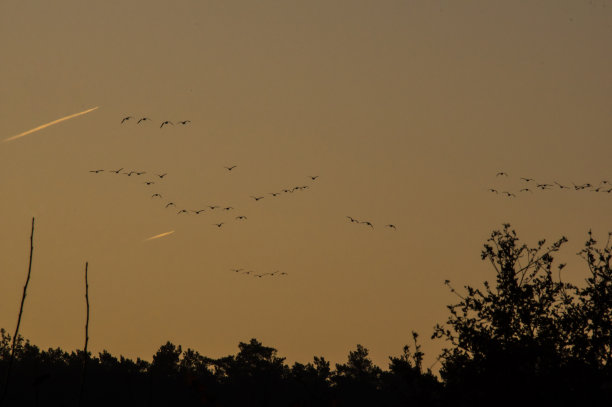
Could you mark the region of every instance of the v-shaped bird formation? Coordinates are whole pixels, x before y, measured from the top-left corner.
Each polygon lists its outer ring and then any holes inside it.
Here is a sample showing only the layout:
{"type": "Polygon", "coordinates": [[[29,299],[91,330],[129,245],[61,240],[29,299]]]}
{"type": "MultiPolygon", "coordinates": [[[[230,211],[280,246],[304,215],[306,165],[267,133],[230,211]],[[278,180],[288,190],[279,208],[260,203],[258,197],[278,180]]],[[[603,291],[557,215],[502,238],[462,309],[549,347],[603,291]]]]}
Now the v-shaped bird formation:
{"type": "MultiPolygon", "coordinates": [[[[211,229],[222,230],[230,223],[238,223],[246,222],[249,218],[234,205],[211,203],[203,204],[199,207],[178,206],[178,202],[181,197],[170,197],[156,189],[172,177],[166,172],[155,172],[122,167],[118,168],[97,168],[89,170],[90,173],[100,177],[106,174],[117,178],[138,180],[138,183],[146,192],[143,196],[147,197],[152,204],[157,205],[169,214],[182,217],[206,215],[214,216],[214,219],[205,224],[211,229]]],[[[317,184],[320,176],[310,174],[304,176],[305,183],[300,182],[274,190],[262,191],[257,194],[245,194],[245,200],[250,200],[252,205],[266,205],[264,200],[279,199],[284,195],[304,192],[309,190],[317,184]]],[[[131,124],[139,126],[143,126],[155,123],[151,118],[144,116],[140,117],[132,115],[122,116],[120,122],[122,126],[131,124]]],[[[252,270],[233,269],[236,273],[257,278],[288,276],[287,272],[276,271],[272,272],[258,273],[252,270]]],[[[192,120],[160,120],[158,129],[163,129],[174,126],[188,126],[192,120]]],[[[358,220],[348,215],[349,222],[373,230],[376,226],[369,220],[358,220]]],[[[228,174],[240,173],[240,165],[233,163],[225,166],[219,171],[224,171],[228,174]]],[[[397,232],[397,225],[388,222],[383,228],[397,232]]]]}

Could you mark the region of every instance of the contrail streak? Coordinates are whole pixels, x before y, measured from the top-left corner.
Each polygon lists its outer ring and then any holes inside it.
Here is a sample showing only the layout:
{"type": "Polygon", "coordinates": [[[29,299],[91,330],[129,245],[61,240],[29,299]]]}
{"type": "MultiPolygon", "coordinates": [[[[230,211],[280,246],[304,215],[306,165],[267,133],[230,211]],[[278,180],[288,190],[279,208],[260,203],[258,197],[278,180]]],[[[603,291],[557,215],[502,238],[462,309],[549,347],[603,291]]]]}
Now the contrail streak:
{"type": "Polygon", "coordinates": [[[148,241],[164,237],[174,233],[174,230],[171,231],[163,233],[150,237],[144,240],[147,241],[148,241]]]}
{"type": "Polygon", "coordinates": [[[35,128],[19,134],[15,136],[10,137],[4,140],[4,142],[8,142],[22,137],[32,133],[43,129],[63,121],[71,119],[78,116],[86,114],[99,108],[100,107],[96,107],[77,113],[58,119],[46,124],[44,124],[35,128]]]}

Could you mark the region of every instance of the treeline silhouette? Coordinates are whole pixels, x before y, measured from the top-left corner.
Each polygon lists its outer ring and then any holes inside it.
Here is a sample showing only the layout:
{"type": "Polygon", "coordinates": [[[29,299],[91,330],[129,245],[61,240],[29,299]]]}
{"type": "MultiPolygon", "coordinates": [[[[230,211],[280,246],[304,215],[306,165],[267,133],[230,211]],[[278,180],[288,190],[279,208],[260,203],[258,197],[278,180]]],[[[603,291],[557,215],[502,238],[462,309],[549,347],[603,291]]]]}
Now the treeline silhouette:
{"type": "MultiPolygon", "coordinates": [[[[565,265],[555,263],[554,256],[568,239],[562,238],[549,245],[543,240],[532,248],[522,243],[508,224],[491,234],[481,254],[483,260],[490,262],[495,272],[495,282],[484,282],[482,287],[465,286],[462,290],[455,289],[449,280],[444,281],[460,301],[449,306],[449,320],[436,326],[432,338],[446,340],[446,347],[438,359],[441,365],[439,378],[423,366],[423,354],[414,331],[411,345],[406,345],[400,355],[391,357],[386,371],[375,365],[362,345],[349,352],[347,362],[333,366],[322,357],[314,357],[312,362],[287,364],[274,348],[266,346],[255,339],[239,344],[237,354],[214,359],[169,342],[161,346],[150,362],[113,356],[106,351],[86,357],[83,351],[66,352],[60,349],[41,350],[19,336],[16,343],[15,358],[5,405],[73,406],[82,397],[80,405],[173,406],[451,406],[518,405],[565,406],[610,406],[612,401],[612,254],[609,234],[605,246],[597,243],[590,232],[585,246],[578,254],[587,263],[588,277],[580,287],[564,280],[565,265]],[[80,395],[83,360],[87,360],[87,379],[80,395]]],[[[2,328],[0,346],[0,377],[4,377],[11,352],[11,336],[2,328]]]]}

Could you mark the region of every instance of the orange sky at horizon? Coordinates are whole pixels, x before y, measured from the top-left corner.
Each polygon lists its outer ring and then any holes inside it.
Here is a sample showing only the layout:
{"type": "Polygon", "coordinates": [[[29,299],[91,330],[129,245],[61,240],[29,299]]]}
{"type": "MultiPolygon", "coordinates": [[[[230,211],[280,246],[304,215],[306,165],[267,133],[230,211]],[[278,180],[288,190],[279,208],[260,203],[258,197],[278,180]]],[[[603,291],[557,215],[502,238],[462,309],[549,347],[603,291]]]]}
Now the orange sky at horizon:
{"type": "Polygon", "coordinates": [[[612,228],[612,193],[557,189],[519,193],[529,176],[543,183],[608,185],[612,144],[612,0],[516,2],[420,0],[282,2],[277,0],[88,2],[63,0],[55,2],[3,2],[0,6],[0,45],[5,63],[0,68],[0,139],[5,139],[98,105],[97,110],[0,145],[0,273],[0,327],[14,331],[27,266],[31,217],[36,217],[34,264],[20,332],[39,347],[82,348],[84,316],[83,271],[88,260],[91,304],[90,350],[147,359],[167,340],[214,358],[238,352],[237,344],[255,337],[290,361],[308,362],[316,355],[341,364],[358,343],[368,348],[375,363],[386,369],[389,356],[401,354],[403,344],[412,344],[411,330],[419,331],[427,367],[435,361],[444,342],[430,340],[434,325],[445,321],[455,297],[442,283],[448,278],[456,288],[495,278],[491,267],[480,259],[480,249],[492,231],[508,221],[528,243],[567,236],[569,241],[558,257],[568,264],[567,277],[580,283],[587,270],[577,255],[590,229],[602,240],[612,228]],[[489,192],[489,188],[517,193],[516,199],[489,192]],[[374,224],[353,224],[346,216],[374,224]]]}

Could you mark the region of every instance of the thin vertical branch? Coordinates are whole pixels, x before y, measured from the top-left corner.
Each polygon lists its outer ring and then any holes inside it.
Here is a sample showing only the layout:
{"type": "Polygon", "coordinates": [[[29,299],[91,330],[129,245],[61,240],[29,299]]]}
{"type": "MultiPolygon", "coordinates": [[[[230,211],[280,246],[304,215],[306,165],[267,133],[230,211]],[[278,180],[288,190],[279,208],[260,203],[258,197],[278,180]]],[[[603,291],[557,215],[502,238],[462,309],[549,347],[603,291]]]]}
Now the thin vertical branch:
{"type": "Polygon", "coordinates": [[[79,397],[79,406],[81,403],[84,392],[84,389],[86,377],[88,357],[88,342],[89,338],[88,334],[89,320],[90,308],[89,304],[88,287],[88,262],[86,262],[85,267],[85,289],[86,311],[85,338],[83,354],[83,365],[81,383],[79,397]]]}
{"type": "Polygon", "coordinates": [[[26,280],[23,291],[15,334],[14,333],[12,344],[11,353],[7,370],[2,396],[0,399],[0,404],[1,406],[7,395],[10,377],[11,370],[14,359],[15,350],[17,345],[17,341],[19,333],[19,329],[23,312],[24,304],[27,292],[27,288],[30,280],[32,263],[33,253],[33,239],[34,231],[35,219],[33,216],[32,221],[30,243],[30,251],[28,271],[26,280]]]}

